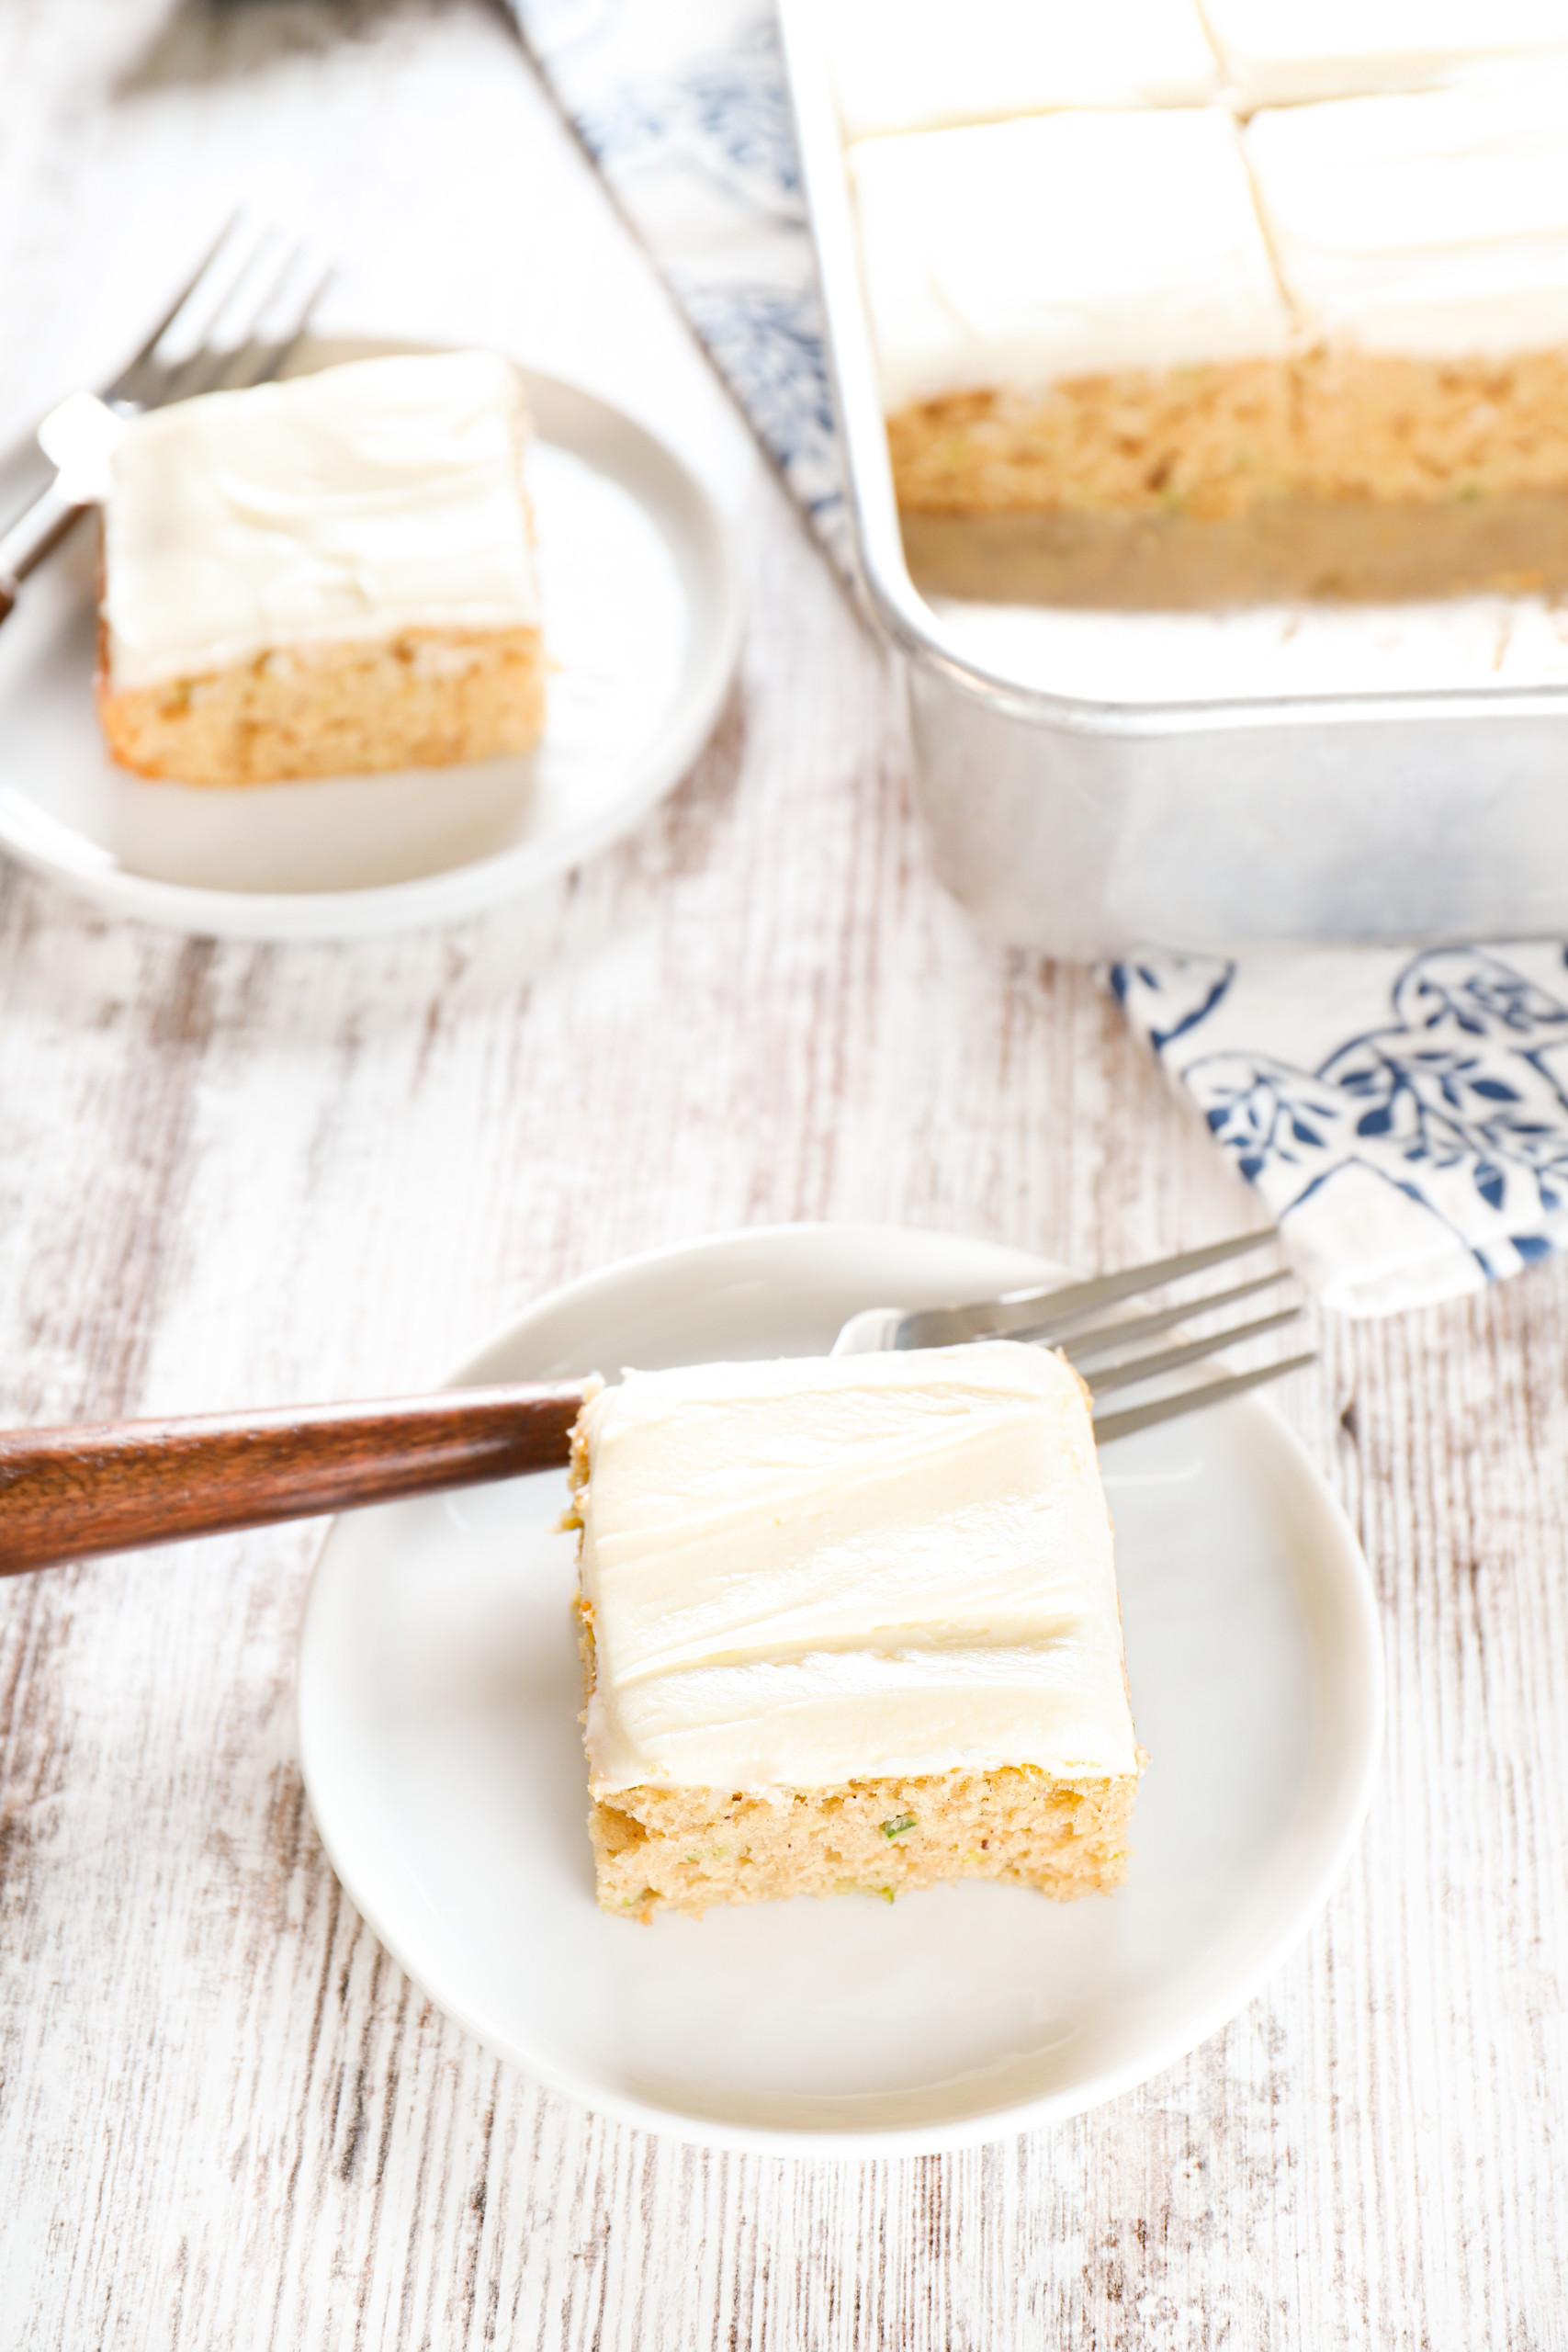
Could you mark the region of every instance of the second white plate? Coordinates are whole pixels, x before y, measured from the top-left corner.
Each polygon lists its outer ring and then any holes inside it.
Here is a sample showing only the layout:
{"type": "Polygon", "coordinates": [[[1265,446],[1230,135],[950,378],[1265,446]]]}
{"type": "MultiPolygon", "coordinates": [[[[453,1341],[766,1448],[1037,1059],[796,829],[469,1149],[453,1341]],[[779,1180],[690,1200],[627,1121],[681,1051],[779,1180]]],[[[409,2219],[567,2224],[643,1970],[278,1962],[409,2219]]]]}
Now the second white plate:
{"type": "MultiPolygon", "coordinates": [[[[546,735],[534,755],[434,770],[223,790],[138,780],[107,760],[93,710],[96,535],[86,527],[31,581],[0,637],[0,847],[117,911],[196,933],[273,939],[351,936],[449,920],[520,894],[589,857],[631,826],[688,770],[713,729],[733,671],[740,634],[738,594],[720,522],[704,491],[665,447],[623,413],[573,385],[524,370],[538,435],[529,453],[551,675],[546,735]]],[[[400,346],[346,341],[303,345],[298,367],[314,368],[400,346]]]]}
{"type": "MultiPolygon", "coordinates": [[[[298,1686],[302,1766],[319,1828],[344,1884],[374,1929],[427,1995],[492,2049],[596,2108],[683,2136],[779,2153],[858,2154],[935,2150],[1067,2115],[1143,2080],[1227,2020],[1279,1963],[1321,1907],[1360,1828],[1380,1741],[1382,1665],[1371,1581],[1348,1524],[1301,1446],[1267,1406],[1248,1400],[1114,1445],[1106,1453],[1134,1716],[1151,1759],[1137,1803],[1129,1882],[1116,1896],[1058,1906],[1022,1888],[968,1882],[885,1903],[851,1895],[633,1925],[594,1905],[573,1621],[574,1540],[558,1532],[564,1475],[361,1513],[336,1525],[322,1552],[304,1623],[298,1686]]],[[[478,1382],[826,1349],[848,1314],[865,1305],[982,1296],[1049,1277],[1042,1261],[984,1243],[898,1229],[803,1227],[744,1232],[627,1263],[544,1300],[464,1368],[478,1382]]]]}

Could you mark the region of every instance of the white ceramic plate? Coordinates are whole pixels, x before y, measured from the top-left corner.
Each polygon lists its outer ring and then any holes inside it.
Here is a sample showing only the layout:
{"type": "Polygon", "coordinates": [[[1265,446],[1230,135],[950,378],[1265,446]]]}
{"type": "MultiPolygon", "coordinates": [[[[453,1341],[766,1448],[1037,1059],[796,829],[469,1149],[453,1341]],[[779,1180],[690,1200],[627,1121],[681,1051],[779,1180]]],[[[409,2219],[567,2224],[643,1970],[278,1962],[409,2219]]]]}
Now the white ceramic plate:
{"type": "MultiPolygon", "coordinates": [[[[1224,2023],[1281,1961],[1322,1906],[1360,1829],[1380,1742],[1382,1668],[1371,1581],[1348,1526],[1297,1441],[1264,1404],[1249,1399],[1107,1450],[1134,1717],[1151,1759],[1138,1800],[1129,1883],[1115,1896],[1059,1906],[1025,1889],[972,1882],[884,1901],[851,1895],[637,1924],[599,1913],[593,1902],[573,1622],[574,1540],[556,1532],[565,1476],[547,1476],[346,1518],[331,1532],[308,1602],[297,1686],[302,1764],[317,1823],[344,1885],[378,1934],[429,1996],[494,2051],[602,2110],[694,2139],[783,2153],[861,2154],[933,2150],[1061,2118],[1138,2083],[1224,2023]]],[[[988,1244],[886,1228],[796,1227],[732,1235],[624,1264],[546,1299],[464,1368],[476,1382],[826,1349],[847,1314],[868,1304],[976,1297],[1047,1276],[1043,1262],[988,1244]]]]}
{"type": "MultiPolygon", "coordinates": [[[[687,772],[711,731],[732,673],[740,633],[738,597],[721,525],[705,492],[670,452],[640,426],[593,396],[553,378],[524,371],[539,435],[529,453],[552,676],[546,733],[535,754],[457,767],[228,791],[138,780],[107,761],[93,710],[96,534],[85,527],[32,579],[0,637],[0,847],[114,910],[196,933],[276,939],[358,935],[448,920],[516,895],[585,859],[631,826],[687,772]]],[[[296,370],[411,345],[320,341],[303,347],[296,370]]]]}

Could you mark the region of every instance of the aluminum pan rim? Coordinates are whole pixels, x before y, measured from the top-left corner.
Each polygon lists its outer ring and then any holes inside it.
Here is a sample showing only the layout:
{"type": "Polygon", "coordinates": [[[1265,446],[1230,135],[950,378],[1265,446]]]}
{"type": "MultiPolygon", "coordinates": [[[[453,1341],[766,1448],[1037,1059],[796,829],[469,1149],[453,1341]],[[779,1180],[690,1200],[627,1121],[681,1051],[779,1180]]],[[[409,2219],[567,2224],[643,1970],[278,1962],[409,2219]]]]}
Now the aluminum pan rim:
{"type": "Polygon", "coordinates": [[[864,606],[901,651],[958,692],[997,711],[1043,728],[1102,738],[1143,739],[1247,729],[1422,722],[1444,725],[1472,719],[1568,718],[1568,686],[1472,688],[1256,696],[1176,703],[1097,703],[1055,694],[1005,676],[957,648],[915,587],[904,556],[886,437],[863,303],[840,140],[816,22],[820,0],[780,0],[782,36],[807,210],[820,276],[827,374],[845,458],[845,490],[858,582],[864,606]]]}

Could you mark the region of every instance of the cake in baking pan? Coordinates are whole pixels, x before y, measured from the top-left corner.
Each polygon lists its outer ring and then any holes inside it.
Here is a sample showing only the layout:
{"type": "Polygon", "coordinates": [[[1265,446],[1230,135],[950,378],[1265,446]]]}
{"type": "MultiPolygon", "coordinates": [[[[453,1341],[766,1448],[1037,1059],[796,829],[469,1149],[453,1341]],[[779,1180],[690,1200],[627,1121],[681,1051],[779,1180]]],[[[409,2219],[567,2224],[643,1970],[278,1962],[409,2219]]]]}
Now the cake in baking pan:
{"type": "Polygon", "coordinates": [[[1009,1880],[1062,1899],[1115,1887],[1124,1875],[1130,1819],[1141,1763],[1127,1695],[1112,1544],[1089,1411],[1076,1374],[1057,1357],[1012,1342],[637,1374],[590,1396],[573,1439],[592,1840],[601,1905],[629,1917],[853,1890],[886,1895],[963,1876],[1009,1880]]]}
{"type": "Polygon", "coordinates": [[[1194,0],[839,0],[824,19],[840,122],[847,140],[985,121],[1070,107],[1112,108],[1203,105],[1217,93],[1219,66],[1194,0]]]}
{"type": "Polygon", "coordinates": [[[1359,542],[1380,581],[1397,572],[1396,517],[1444,509],[1460,519],[1410,526],[1421,578],[1446,588],[1445,553],[1499,584],[1562,584],[1568,502],[1568,14],[1562,17],[1554,59],[1546,17],[1518,1],[1414,11],[1371,0],[1348,30],[1348,11],[1252,0],[1205,0],[1232,105],[1083,107],[855,140],[848,151],[867,304],[899,503],[913,517],[1007,514],[1263,522],[1252,546],[1316,550],[1329,574],[1358,544],[1337,519],[1359,508],[1379,515],[1359,542]],[[1348,79],[1407,81],[1395,92],[1319,97],[1326,56],[1348,79]],[[1280,69],[1274,82],[1241,73],[1248,26],[1280,69]],[[1239,85],[1306,100],[1246,110],[1239,85]]]}
{"type": "Polygon", "coordinates": [[[115,450],[105,516],[97,708],[113,758],[139,774],[199,785],[231,786],[458,763],[531,749],[542,729],[545,701],[540,597],[524,461],[529,424],[518,371],[499,356],[471,352],[367,358],[277,384],[189,400],[134,420],[115,450]]]}

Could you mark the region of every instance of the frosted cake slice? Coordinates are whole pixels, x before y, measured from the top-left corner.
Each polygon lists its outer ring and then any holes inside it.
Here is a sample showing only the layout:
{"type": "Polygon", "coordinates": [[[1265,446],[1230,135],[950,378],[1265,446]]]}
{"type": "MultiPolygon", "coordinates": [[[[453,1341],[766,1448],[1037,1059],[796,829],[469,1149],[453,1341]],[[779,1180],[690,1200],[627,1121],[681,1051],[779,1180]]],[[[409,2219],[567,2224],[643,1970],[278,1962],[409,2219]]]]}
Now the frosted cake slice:
{"type": "Polygon", "coordinates": [[[517,370],[495,355],[473,352],[361,360],[286,382],[186,401],[131,422],[114,453],[106,510],[98,691],[99,718],[113,758],[141,775],[219,786],[456,763],[531,749],[544,723],[544,662],[531,511],[522,472],[528,422],[517,370]]]}
{"type": "Polygon", "coordinates": [[[867,295],[900,504],[937,512],[1035,508],[1116,514],[1234,514],[1282,491],[1293,469],[1288,350],[1292,324],[1258,218],[1235,124],[1217,107],[1074,114],[863,141],[850,151],[867,295]]]}
{"type": "Polygon", "coordinates": [[[1060,1899],[1113,1888],[1122,1878],[1140,1758],[1129,1708],[1111,1542],[1089,1416],[1077,1376],[1057,1357],[998,1341],[946,1350],[636,1373],[587,1402],[573,1438],[592,1831],[600,1904],[628,1917],[855,1889],[885,1894],[966,1875],[1018,1881],[1060,1899]]]}
{"type": "Polygon", "coordinates": [[[1217,64],[1193,0],[839,0],[823,20],[845,140],[1008,119],[1064,108],[1199,106],[1215,95],[1217,64]]]}
{"type": "Polygon", "coordinates": [[[1229,96],[1242,109],[1359,95],[1420,91],[1461,82],[1495,79],[1568,56],[1568,17],[1558,0],[1202,0],[1203,12],[1224,66],[1229,96]]]}
{"type": "Polygon", "coordinates": [[[1244,133],[1259,206],[1306,348],[1296,370],[1300,483],[1313,497],[1416,502],[1568,489],[1568,73],[1555,72],[1489,85],[1406,96],[1359,98],[1259,113],[1244,133]]]}

